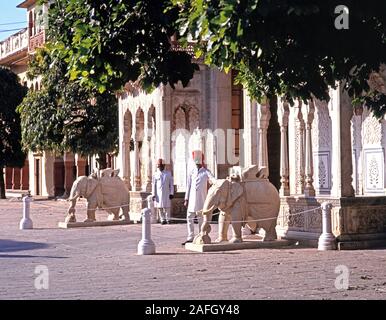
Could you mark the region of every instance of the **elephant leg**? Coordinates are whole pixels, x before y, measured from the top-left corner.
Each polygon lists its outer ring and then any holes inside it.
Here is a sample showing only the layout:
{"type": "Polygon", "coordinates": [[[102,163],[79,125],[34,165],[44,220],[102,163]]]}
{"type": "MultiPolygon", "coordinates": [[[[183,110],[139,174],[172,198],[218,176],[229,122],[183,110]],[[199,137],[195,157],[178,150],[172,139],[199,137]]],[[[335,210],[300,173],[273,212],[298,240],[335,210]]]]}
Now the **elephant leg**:
{"type": "Polygon", "coordinates": [[[209,235],[211,228],[210,223],[212,219],[212,215],[211,213],[203,216],[203,222],[201,225],[199,234],[193,239],[193,243],[198,244],[207,244],[211,243],[211,239],[209,235]]]}
{"type": "Polygon", "coordinates": [[[76,199],[72,199],[74,200],[71,200],[71,204],[68,209],[66,218],[65,219],[65,223],[69,223],[76,222],[76,218],[75,214],[76,210],[75,209],[76,203],[76,199]]]}
{"type": "Polygon", "coordinates": [[[125,204],[121,207],[122,211],[122,215],[121,213],[120,218],[121,220],[125,220],[129,221],[130,220],[129,211],[129,206],[125,204]]]}
{"type": "Polygon", "coordinates": [[[228,237],[227,237],[229,225],[230,223],[230,215],[225,213],[221,212],[218,219],[218,225],[219,229],[218,230],[218,238],[214,241],[217,243],[224,241],[228,241],[228,237]]]}
{"type": "Polygon", "coordinates": [[[68,211],[67,215],[65,219],[65,223],[71,223],[76,222],[75,209],[76,208],[69,208],[68,211]]]}
{"type": "Polygon", "coordinates": [[[115,209],[111,209],[107,212],[109,213],[108,218],[108,219],[106,220],[111,221],[119,220],[119,210],[121,209],[117,208],[113,208],[115,209]]]}
{"type": "Polygon", "coordinates": [[[264,241],[272,241],[277,239],[276,226],[276,220],[267,220],[269,221],[264,221],[260,224],[261,226],[265,231],[265,236],[263,240],[264,241]]]}
{"type": "Polygon", "coordinates": [[[96,220],[95,216],[96,204],[87,202],[87,219],[83,221],[86,222],[95,222],[96,220]]]}
{"type": "Polygon", "coordinates": [[[240,222],[232,222],[232,227],[233,235],[230,241],[228,242],[233,243],[239,243],[243,241],[242,238],[241,229],[242,223],[240,222]]]}
{"type": "Polygon", "coordinates": [[[243,215],[244,217],[243,208],[238,200],[236,202],[233,207],[231,212],[232,220],[232,228],[233,234],[232,239],[228,242],[234,243],[238,243],[242,242],[242,235],[241,228],[243,223],[242,219],[243,215]]]}
{"type": "Polygon", "coordinates": [[[246,227],[250,230],[252,234],[255,234],[257,230],[258,226],[257,222],[252,220],[256,220],[256,219],[250,216],[248,216],[246,224],[246,227]]]}

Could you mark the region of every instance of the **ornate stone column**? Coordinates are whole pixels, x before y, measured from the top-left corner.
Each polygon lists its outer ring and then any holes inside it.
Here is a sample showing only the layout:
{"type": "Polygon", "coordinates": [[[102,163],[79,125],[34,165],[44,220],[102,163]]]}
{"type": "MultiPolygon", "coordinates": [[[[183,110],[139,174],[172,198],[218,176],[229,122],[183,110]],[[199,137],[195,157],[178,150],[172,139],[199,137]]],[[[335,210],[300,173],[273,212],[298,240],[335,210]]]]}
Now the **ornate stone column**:
{"type": "Polygon", "coordinates": [[[296,194],[303,194],[304,190],[305,171],[304,150],[304,132],[305,127],[303,118],[302,113],[302,107],[301,102],[297,102],[294,107],[295,117],[295,134],[296,170],[296,191],[295,189],[296,194]]]}
{"type": "Polygon", "coordinates": [[[352,107],[347,93],[342,90],[342,86],[340,84],[337,89],[332,92],[332,96],[330,102],[331,106],[332,130],[332,135],[334,140],[332,152],[332,183],[332,195],[338,197],[353,197],[355,194],[352,184],[352,158],[351,135],[351,120],[353,113],[352,107]]]}
{"type": "Polygon", "coordinates": [[[352,132],[353,138],[353,148],[356,149],[354,162],[356,163],[357,174],[356,179],[356,191],[355,189],[357,195],[363,195],[364,193],[363,159],[362,131],[363,123],[362,114],[363,116],[363,106],[354,108],[354,117],[352,121],[353,128],[352,132]]]}
{"type": "Polygon", "coordinates": [[[147,192],[151,192],[152,188],[152,168],[151,149],[151,137],[147,134],[144,142],[145,144],[145,148],[143,154],[143,161],[145,161],[146,176],[146,180],[144,188],[147,192]]]}
{"type": "Polygon", "coordinates": [[[289,107],[288,103],[283,101],[278,96],[278,120],[280,127],[281,136],[280,161],[280,166],[281,186],[279,192],[281,196],[290,196],[289,181],[289,173],[288,150],[288,146],[287,133],[289,118],[289,107]]]}
{"type": "Polygon", "coordinates": [[[77,173],[77,177],[84,176],[86,176],[86,170],[87,160],[86,158],[82,158],[79,154],[76,154],[75,157],[77,173]]]}
{"type": "Polygon", "coordinates": [[[19,190],[21,185],[20,184],[20,176],[21,178],[20,172],[20,168],[13,168],[12,183],[12,189],[15,190],[19,190]]]}
{"type": "Polygon", "coordinates": [[[243,118],[244,122],[244,151],[245,155],[244,156],[245,166],[249,166],[257,163],[258,146],[257,119],[257,105],[255,101],[251,100],[246,89],[243,89],[244,97],[244,114],[243,118]]]}
{"type": "Polygon", "coordinates": [[[133,189],[132,188],[131,181],[130,150],[130,137],[126,135],[126,132],[123,136],[120,153],[121,158],[121,162],[122,168],[121,167],[122,172],[122,176],[129,190],[133,189]]]}
{"type": "Polygon", "coordinates": [[[73,172],[75,158],[73,154],[66,152],[64,155],[64,164],[65,174],[64,187],[65,191],[64,195],[69,197],[71,189],[71,188],[74,181],[74,170],[73,172]]]}
{"type": "Polygon", "coordinates": [[[29,161],[27,160],[25,160],[25,162],[24,166],[21,170],[21,190],[29,190],[29,161]]]}
{"type": "Polygon", "coordinates": [[[305,180],[304,193],[306,197],[311,197],[315,196],[315,190],[313,184],[313,163],[312,140],[312,124],[314,117],[315,107],[313,101],[309,100],[308,104],[303,104],[302,110],[303,116],[305,120],[306,126],[306,132],[305,155],[305,180]]]}
{"type": "Polygon", "coordinates": [[[268,159],[267,136],[267,130],[269,125],[269,121],[271,117],[269,102],[267,101],[262,104],[257,104],[257,113],[258,119],[257,126],[259,134],[259,142],[258,159],[258,163],[259,167],[263,167],[263,166],[267,167],[268,174],[269,172],[268,159]]]}
{"type": "Polygon", "coordinates": [[[134,173],[134,191],[140,191],[141,189],[141,179],[140,172],[139,146],[140,142],[136,140],[134,140],[134,149],[133,153],[134,161],[134,173]]]}

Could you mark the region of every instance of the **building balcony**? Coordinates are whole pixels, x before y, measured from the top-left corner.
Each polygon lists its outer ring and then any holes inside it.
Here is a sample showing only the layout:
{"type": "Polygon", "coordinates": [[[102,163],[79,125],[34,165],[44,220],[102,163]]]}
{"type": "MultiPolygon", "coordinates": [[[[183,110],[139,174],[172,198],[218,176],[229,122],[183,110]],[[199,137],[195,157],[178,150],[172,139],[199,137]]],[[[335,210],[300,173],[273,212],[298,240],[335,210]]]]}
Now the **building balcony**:
{"type": "Polygon", "coordinates": [[[28,48],[28,32],[26,27],[17,33],[9,37],[0,43],[0,64],[5,65],[9,64],[11,62],[18,60],[20,55],[20,57],[24,56],[28,48]]]}
{"type": "Polygon", "coordinates": [[[36,49],[43,46],[45,42],[45,33],[46,32],[42,31],[37,34],[30,37],[29,42],[29,53],[33,53],[36,49]]]}

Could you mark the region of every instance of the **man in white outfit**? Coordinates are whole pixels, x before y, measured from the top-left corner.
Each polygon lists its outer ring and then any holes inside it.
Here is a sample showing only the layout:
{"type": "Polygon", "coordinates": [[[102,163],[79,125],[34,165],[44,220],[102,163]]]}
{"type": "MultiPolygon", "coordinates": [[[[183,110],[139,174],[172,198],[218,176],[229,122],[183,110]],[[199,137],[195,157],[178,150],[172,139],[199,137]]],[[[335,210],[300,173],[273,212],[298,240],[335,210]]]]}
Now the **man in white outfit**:
{"type": "Polygon", "coordinates": [[[212,184],[215,179],[211,172],[204,167],[204,157],[201,151],[193,151],[193,159],[196,165],[196,166],[188,175],[184,204],[187,209],[187,225],[188,233],[187,240],[181,244],[183,245],[193,241],[194,237],[194,218],[197,217],[200,231],[203,219],[202,215],[202,211],[207,194],[208,188],[208,183],[212,184]]]}
{"type": "Polygon", "coordinates": [[[155,203],[155,208],[157,208],[160,219],[162,225],[166,224],[170,224],[170,214],[171,200],[174,196],[174,191],[173,178],[170,172],[165,170],[165,166],[161,158],[157,161],[157,165],[158,171],[153,175],[152,182],[152,198],[155,203]]]}

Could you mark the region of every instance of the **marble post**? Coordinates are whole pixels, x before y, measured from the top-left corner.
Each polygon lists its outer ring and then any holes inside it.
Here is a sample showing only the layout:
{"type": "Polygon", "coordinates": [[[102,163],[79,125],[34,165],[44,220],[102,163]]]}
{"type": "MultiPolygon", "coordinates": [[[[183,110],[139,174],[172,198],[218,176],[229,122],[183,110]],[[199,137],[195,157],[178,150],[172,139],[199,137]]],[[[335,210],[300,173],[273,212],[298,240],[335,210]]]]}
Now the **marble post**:
{"type": "Polygon", "coordinates": [[[335,250],[336,248],[336,240],[332,232],[331,213],[332,206],[331,203],[326,202],[322,202],[322,233],[319,238],[318,243],[318,250],[324,251],[329,250],[335,250]]]}
{"type": "Polygon", "coordinates": [[[280,168],[281,184],[279,192],[281,196],[290,196],[289,181],[289,172],[288,149],[288,144],[287,133],[289,118],[289,106],[287,102],[282,102],[279,96],[278,101],[278,119],[280,127],[281,137],[280,160],[280,168]]]}
{"type": "Polygon", "coordinates": [[[30,196],[26,196],[24,197],[23,198],[23,217],[20,222],[19,225],[19,229],[22,230],[29,229],[33,229],[33,223],[31,219],[30,218],[30,203],[32,199],[30,196]]]}
{"type": "Polygon", "coordinates": [[[306,132],[305,155],[305,180],[304,193],[306,197],[311,197],[315,196],[315,190],[313,184],[313,162],[312,139],[312,124],[314,117],[315,107],[313,102],[309,100],[308,104],[303,104],[302,108],[303,118],[305,119],[306,127],[306,132]]]}
{"type": "Polygon", "coordinates": [[[148,255],[155,254],[156,250],[155,244],[154,243],[151,238],[151,210],[148,208],[146,208],[142,210],[142,238],[140,242],[138,244],[138,249],[137,251],[138,255],[148,255]]]}

